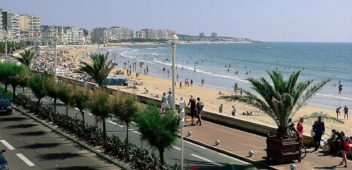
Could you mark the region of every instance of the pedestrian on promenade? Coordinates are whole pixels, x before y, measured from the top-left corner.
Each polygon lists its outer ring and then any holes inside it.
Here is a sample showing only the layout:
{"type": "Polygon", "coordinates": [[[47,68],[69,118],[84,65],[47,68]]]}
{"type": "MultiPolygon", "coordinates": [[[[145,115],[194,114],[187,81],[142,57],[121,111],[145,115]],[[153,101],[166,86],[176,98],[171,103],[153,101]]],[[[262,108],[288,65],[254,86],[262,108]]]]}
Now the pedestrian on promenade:
{"type": "Polygon", "coordinates": [[[304,128],[303,124],[304,120],[302,116],[299,120],[299,121],[296,126],[296,128],[298,132],[297,136],[303,139],[303,135],[304,131],[303,132],[304,128]]]}
{"type": "Polygon", "coordinates": [[[223,111],[223,105],[222,103],[219,107],[219,113],[222,113],[223,111]]]}
{"type": "Polygon", "coordinates": [[[341,148],[340,146],[341,150],[342,160],[340,163],[340,165],[341,165],[345,164],[344,167],[347,167],[347,162],[346,153],[350,151],[351,151],[350,142],[351,144],[350,138],[346,136],[344,132],[341,132],[341,148]]]}
{"type": "Polygon", "coordinates": [[[194,126],[194,118],[196,115],[197,114],[196,101],[192,94],[190,96],[189,102],[187,106],[189,109],[190,107],[191,115],[190,113],[191,119],[191,125],[194,126]]]}
{"type": "Polygon", "coordinates": [[[345,104],[344,109],[344,119],[346,119],[346,116],[348,121],[348,108],[345,104]]]}
{"type": "Polygon", "coordinates": [[[232,107],[232,113],[231,111],[232,116],[235,116],[236,112],[236,109],[234,105],[232,107]]]}
{"type": "Polygon", "coordinates": [[[197,99],[197,105],[196,103],[197,111],[197,119],[198,119],[196,123],[198,126],[198,122],[200,127],[202,123],[202,119],[201,116],[203,111],[204,105],[202,101],[201,102],[199,96],[197,99]]]}
{"type": "Polygon", "coordinates": [[[166,95],[166,94],[164,91],[162,98],[162,102],[160,112],[162,114],[166,113],[166,110],[169,109],[168,98],[166,95]]]}
{"type": "Polygon", "coordinates": [[[314,133],[314,140],[315,150],[313,151],[317,151],[320,145],[321,138],[325,131],[325,125],[323,121],[322,122],[322,118],[323,117],[319,116],[317,121],[315,121],[314,125],[313,123],[312,129],[314,133]]]}
{"type": "Polygon", "coordinates": [[[338,119],[338,115],[339,117],[341,107],[337,107],[336,110],[337,119],[338,119]]]}

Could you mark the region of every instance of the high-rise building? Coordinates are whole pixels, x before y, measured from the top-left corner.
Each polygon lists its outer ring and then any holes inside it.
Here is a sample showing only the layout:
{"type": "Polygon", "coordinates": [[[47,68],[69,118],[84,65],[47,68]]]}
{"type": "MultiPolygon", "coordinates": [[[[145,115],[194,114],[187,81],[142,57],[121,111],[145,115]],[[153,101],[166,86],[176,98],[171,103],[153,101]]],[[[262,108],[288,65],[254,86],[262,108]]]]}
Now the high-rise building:
{"type": "Polygon", "coordinates": [[[8,10],[0,9],[2,21],[2,27],[4,31],[6,31],[8,38],[14,40],[19,40],[20,38],[19,18],[19,15],[13,13],[8,10]]]}
{"type": "Polygon", "coordinates": [[[109,40],[107,39],[108,37],[108,32],[109,32],[107,28],[95,28],[92,30],[91,37],[91,41],[94,43],[105,43],[109,40]]]}
{"type": "Polygon", "coordinates": [[[3,40],[4,38],[4,33],[2,25],[3,25],[2,22],[2,14],[0,10],[0,40],[3,40]]]}
{"type": "Polygon", "coordinates": [[[62,27],[55,26],[43,25],[41,27],[41,39],[42,43],[47,44],[53,44],[55,39],[57,39],[57,43],[60,44],[62,44],[63,40],[63,36],[62,31],[63,31],[62,27]]]}
{"type": "Polygon", "coordinates": [[[40,17],[36,16],[26,15],[20,15],[19,17],[20,27],[21,39],[30,40],[39,40],[40,38],[41,30],[40,25],[41,27],[41,21],[40,17]]]}

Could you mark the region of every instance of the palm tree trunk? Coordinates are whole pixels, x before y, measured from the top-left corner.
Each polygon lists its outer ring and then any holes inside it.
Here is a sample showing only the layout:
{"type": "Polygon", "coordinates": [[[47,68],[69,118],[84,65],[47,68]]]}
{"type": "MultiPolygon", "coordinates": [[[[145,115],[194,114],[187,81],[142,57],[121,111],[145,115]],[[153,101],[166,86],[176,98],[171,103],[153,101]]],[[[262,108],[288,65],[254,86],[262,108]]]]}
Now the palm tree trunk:
{"type": "Polygon", "coordinates": [[[158,148],[159,152],[160,162],[160,169],[163,169],[164,161],[164,148],[158,148]]]}
{"type": "Polygon", "coordinates": [[[22,87],[23,93],[24,96],[25,94],[25,89],[26,88],[22,87]]]}
{"type": "Polygon", "coordinates": [[[8,84],[9,83],[5,83],[5,92],[7,92],[8,84]]]}
{"type": "Polygon", "coordinates": [[[106,127],[105,122],[106,124],[105,120],[105,116],[103,119],[103,140],[105,145],[106,143],[106,127]]]}
{"type": "Polygon", "coordinates": [[[128,158],[129,154],[128,145],[128,141],[129,135],[128,137],[129,132],[128,134],[129,127],[129,123],[127,122],[126,122],[126,131],[125,146],[125,150],[126,158],[128,158]]]}

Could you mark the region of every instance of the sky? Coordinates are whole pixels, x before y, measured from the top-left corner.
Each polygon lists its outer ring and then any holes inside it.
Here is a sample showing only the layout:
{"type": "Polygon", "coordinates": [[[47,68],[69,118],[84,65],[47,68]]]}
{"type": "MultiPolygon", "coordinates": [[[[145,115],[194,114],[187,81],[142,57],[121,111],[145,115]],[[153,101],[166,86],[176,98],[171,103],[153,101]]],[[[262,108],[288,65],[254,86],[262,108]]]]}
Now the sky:
{"type": "Polygon", "coordinates": [[[352,0],[176,0],[74,0],[0,0],[0,8],[9,9],[18,14],[30,14],[37,15],[42,17],[42,24],[49,25],[63,25],[86,28],[90,30],[95,27],[123,26],[133,29],[151,28],[160,29],[172,29],[179,33],[183,34],[198,35],[199,32],[204,32],[207,36],[212,32],[216,32],[221,36],[243,37],[261,41],[284,42],[352,42],[352,0]]]}

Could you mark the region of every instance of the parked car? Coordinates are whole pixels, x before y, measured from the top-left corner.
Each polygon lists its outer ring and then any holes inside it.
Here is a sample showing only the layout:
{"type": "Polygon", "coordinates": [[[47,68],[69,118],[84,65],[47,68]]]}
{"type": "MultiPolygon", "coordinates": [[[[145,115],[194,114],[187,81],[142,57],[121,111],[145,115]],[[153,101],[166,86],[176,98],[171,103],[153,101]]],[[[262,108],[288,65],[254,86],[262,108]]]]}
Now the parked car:
{"type": "Polygon", "coordinates": [[[9,170],[7,163],[7,161],[4,156],[3,154],[5,151],[6,150],[1,150],[0,153],[0,170],[9,170]]]}
{"type": "Polygon", "coordinates": [[[7,115],[12,114],[12,108],[10,100],[4,95],[2,94],[0,94],[0,114],[4,114],[7,115]]]}

